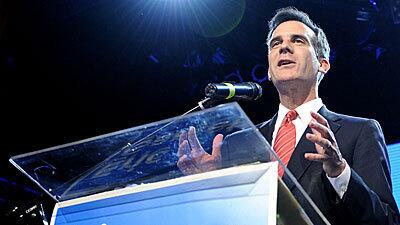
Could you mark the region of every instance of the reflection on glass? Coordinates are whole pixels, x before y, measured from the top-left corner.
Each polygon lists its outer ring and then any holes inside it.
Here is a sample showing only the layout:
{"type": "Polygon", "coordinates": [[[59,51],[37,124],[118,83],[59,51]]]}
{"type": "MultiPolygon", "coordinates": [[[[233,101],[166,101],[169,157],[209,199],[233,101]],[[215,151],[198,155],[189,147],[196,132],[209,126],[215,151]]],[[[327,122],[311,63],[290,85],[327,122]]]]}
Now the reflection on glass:
{"type": "Polygon", "coordinates": [[[218,134],[226,136],[223,147],[223,166],[226,167],[259,161],[266,161],[266,149],[268,145],[264,138],[260,135],[245,114],[236,103],[230,103],[184,116],[178,117],[80,141],[13,157],[9,160],[39,185],[56,200],[60,201],[124,187],[130,185],[153,182],[175,178],[183,175],[176,165],[178,159],[177,155],[179,134],[193,125],[196,129],[198,137],[205,151],[210,152],[213,138],[218,134]],[[248,152],[242,150],[247,148],[248,152]]]}

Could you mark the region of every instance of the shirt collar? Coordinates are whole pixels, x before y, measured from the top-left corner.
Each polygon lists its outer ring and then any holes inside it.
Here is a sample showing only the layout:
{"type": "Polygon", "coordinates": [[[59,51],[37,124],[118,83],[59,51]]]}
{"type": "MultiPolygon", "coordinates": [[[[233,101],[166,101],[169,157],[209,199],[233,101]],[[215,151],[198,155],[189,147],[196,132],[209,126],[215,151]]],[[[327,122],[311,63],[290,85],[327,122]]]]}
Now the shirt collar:
{"type": "MultiPolygon", "coordinates": [[[[295,109],[298,114],[298,118],[305,124],[309,124],[310,123],[312,118],[310,113],[311,111],[316,112],[323,106],[323,103],[321,98],[317,98],[309,101],[299,106],[295,109]]],[[[277,118],[277,123],[281,124],[283,120],[286,115],[290,110],[281,104],[279,104],[279,106],[277,118]]]]}

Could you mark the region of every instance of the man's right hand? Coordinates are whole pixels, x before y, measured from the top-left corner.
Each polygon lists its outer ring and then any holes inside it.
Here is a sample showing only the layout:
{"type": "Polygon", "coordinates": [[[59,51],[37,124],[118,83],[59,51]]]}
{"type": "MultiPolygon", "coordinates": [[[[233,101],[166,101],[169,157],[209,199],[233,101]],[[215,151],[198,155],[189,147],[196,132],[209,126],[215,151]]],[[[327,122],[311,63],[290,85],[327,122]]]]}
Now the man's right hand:
{"type": "Polygon", "coordinates": [[[223,135],[221,134],[216,135],[213,141],[212,151],[211,155],[204,150],[199,141],[197,137],[195,128],[191,126],[188,132],[185,131],[180,134],[179,142],[178,155],[179,159],[177,163],[178,168],[182,171],[183,174],[187,175],[200,173],[215,170],[221,168],[222,164],[221,155],[221,147],[223,139],[223,135]]]}

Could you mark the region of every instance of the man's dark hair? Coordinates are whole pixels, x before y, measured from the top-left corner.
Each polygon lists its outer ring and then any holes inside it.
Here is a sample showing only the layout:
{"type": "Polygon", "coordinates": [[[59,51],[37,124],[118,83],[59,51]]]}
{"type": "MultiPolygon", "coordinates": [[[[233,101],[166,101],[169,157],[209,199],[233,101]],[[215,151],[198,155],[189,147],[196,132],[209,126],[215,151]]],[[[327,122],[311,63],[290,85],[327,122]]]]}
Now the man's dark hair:
{"type": "Polygon", "coordinates": [[[297,21],[302,23],[309,27],[315,34],[315,38],[312,39],[312,44],[316,52],[318,58],[324,58],[329,60],[330,49],[328,41],[325,34],[323,30],[312,21],[307,14],[303,12],[298,10],[294,7],[287,7],[278,10],[273,18],[268,22],[269,28],[269,32],[267,38],[267,44],[269,49],[269,42],[271,39],[273,31],[282,23],[288,21],[297,21]]]}

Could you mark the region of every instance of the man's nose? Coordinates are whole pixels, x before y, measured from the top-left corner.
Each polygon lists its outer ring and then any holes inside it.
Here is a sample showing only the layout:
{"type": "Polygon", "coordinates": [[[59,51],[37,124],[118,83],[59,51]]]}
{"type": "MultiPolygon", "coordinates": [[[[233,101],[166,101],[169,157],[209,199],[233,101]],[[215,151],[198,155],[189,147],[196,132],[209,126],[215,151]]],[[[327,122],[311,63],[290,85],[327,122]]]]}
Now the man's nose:
{"type": "Polygon", "coordinates": [[[287,40],[285,41],[283,41],[280,47],[280,51],[279,52],[280,54],[289,53],[293,53],[293,46],[291,41],[287,40]]]}

